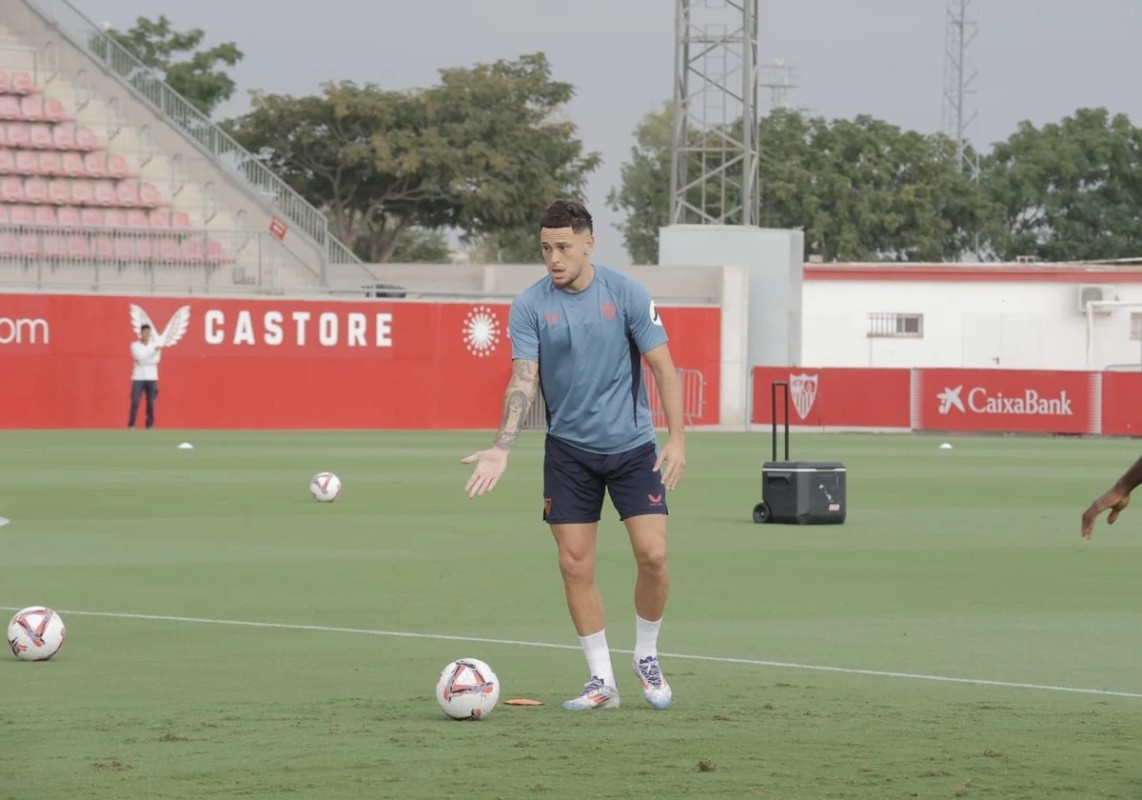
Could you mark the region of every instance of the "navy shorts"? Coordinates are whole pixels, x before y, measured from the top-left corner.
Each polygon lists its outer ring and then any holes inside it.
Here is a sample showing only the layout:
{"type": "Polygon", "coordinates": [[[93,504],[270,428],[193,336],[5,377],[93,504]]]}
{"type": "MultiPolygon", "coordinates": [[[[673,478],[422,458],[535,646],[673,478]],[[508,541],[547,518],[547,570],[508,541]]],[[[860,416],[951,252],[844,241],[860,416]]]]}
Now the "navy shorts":
{"type": "Polygon", "coordinates": [[[657,456],[657,444],[652,441],[622,453],[600,454],[583,450],[549,435],[545,442],[544,475],[544,502],[543,521],[550,523],[594,523],[600,520],[605,490],[609,494],[620,520],[643,514],[668,514],[665,489],[660,472],[653,469],[657,456]]]}

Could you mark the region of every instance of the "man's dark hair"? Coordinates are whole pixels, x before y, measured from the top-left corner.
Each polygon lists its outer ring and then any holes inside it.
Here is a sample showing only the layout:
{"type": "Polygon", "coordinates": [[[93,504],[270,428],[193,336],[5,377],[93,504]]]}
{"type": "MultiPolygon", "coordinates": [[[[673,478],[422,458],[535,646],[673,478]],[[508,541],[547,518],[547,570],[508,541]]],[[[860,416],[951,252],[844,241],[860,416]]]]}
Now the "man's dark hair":
{"type": "Polygon", "coordinates": [[[152,326],[147,323],[145,323],[140,326],[140,332],[144,330],[150,330],[152,326]]]}
{"type": "Polygon", "coordinates": [[[551,203],[546,210],[541,223],[541,228],[557,229],[570,227],[574,233],[581,233],[585,230],[593,233],[593,219],[583,204],[572,200],[560,199],[551,203]]]}

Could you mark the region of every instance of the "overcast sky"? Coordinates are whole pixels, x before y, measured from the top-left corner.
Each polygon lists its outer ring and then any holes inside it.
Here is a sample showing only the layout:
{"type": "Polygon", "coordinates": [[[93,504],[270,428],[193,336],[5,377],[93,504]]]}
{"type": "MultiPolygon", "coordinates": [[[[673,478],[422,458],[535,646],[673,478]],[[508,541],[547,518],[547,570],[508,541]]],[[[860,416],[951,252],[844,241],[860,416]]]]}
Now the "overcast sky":
{"type": "MultiPolygon", "coordinates": [[[[672,95],[675,3],[670,0],[431,0],[197,0],[193,3],[158,0],[71,0],[91,19],[127,29],[138,15],[167,15],[178,28],[201,27],[211,43],[234,40],[246,56],[234,73],[239,93],[220,113],[228,117],[247,109],[246,94],[251,88],[297,95],[314,93],[324,81],[347,79],[396,89],[434,84],[438,69],[545,51],[552,62],[557,79],[574,83],[578,93],[569,110],[589,150],[598,150],[605,160],[588,187],[601,262],[624,265],[628,258],[613,224],[620,219],[603,204],[633,143],[632,133],[640,118],[672,95]]],[[[1141,58],[1142,0],[972,0],[969,9],[979,28],[970,53],[978,69],[971,138],[980,148],[1007,137],[1022,119],[1041,124],[1059,119],[1082,106],[1104,106],[1142,124],[1141,58]]],[[[829,119],[867,113],[904,127],[927,132],[940,128],[945,42],[945,0],[761,0],[760,62],[781,59],[796,68],[798,86],[789,99],[829,119]]],[[[764,89],[760,99],[764,112],[770,97],[764,89]]]]}

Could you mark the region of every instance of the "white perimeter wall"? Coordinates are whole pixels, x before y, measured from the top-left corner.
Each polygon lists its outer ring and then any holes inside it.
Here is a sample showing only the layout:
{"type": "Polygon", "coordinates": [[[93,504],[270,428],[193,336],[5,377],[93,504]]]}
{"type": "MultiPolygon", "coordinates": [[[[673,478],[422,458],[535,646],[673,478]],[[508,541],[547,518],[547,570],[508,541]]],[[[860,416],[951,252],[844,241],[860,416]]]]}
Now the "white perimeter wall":
{"type": "Polygon", "coordinates": [[[803,285],[803,364],[812,366],[953,367],[1028,369],[1104,369],[1109,365],[1138,364],[1142,358],[1142,342],[1131,339],[1131,314],[1142,314],[1142,285],[1136,272],[1122,282],[1103,274],[1049,281],[909,280],[896,281],[806,278],[803,285]],[[923,314],[922,338],[869,337],[870,314],[923,314]],[[1121,302],[1136,302],[1137,307],[1116,307],[1094,315],[1088,356],[1088,319],[1079,309],[1079,287],[1088,284],[1104,286],[1121,302]]]}

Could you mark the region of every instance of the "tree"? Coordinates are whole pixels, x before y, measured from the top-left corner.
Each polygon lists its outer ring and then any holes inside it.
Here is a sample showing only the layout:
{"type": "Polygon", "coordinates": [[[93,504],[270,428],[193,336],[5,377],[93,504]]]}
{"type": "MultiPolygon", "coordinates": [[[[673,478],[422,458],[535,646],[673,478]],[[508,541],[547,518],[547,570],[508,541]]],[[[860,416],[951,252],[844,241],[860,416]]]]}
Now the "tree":
{"type": "Polygon", "coordinates": [[[470,240],[501,236],[536,225],[546,203],[560,194],[579,194],[600,156],[585,153],[574,126],[558,114],[572,95],[571,85],[554,81],[545,56],[536,53],[511,61],[442,70],[440,85],[401,93],[349,82],[325,85],[320,95],[306,97],[254,94],[252,112],[226,125],[234,137],[315,206],[327,211],[334,234],[369,262],[391,261],[409,227],[460,230],[470,240]]]}
{"type": "Polygon", "coordinates": [[[1111,116],[1106,109],[1080,109],[1059,122],[1038,127],[1024,121],[1006,141],[997,144],[981,166],[983,183],[990,199],[1000,210],[1001,218],[989,237],[996,253],[1005,260],[1027,255],[1053,261],[1109,259],[1140,256],[1142,247],[1142,129],[1132,125],[1125,114],[1111,116]]]}
{"type": "Polygon", "coordinates": [[[140,15],[134,27],[124,33],[110,28],[108,34],[146,66],[158,71],[168,85],[208,116],[222,103],[229,99],[235,91],[235,84],[223,67],[235,67],[244,56],[234,42],[227,42],[208,49],[199,50],[205,38],[204,32],[198,28],[183,32],[174,31],[166,16],[160,15],[156,22],[140,15]]]}
{"type": "Polygon", "coordinates": [[[658,264],[659,229],[669,223],[669,206],[672,136],[672,103],[666,103],[661,109],[646,114],[635,130],[636,145],[631,149],[631,160],[621,166],[621,187],[611,189],[607,197],[608,207],[617,212],[626,211],[626,219],[616,226],[622,234],[624,243],[631,260],[638,264],[658,264]]]}
{"type": "MultiPolygon", "coordinates": [[[[976,233],[986,226],[988,205],[980,189],[956,168],[949,139],[906,131],[867,116],[829,122],[821,118],[807,119],[796,111],[777,109],[760,121],[760,226],[804,229],[807,249],[829,260],[936,260],[959,257],[975,243],[976,233]]],[[[613,209],[629,212],[621,228],[632,259],[656,264],[658,228],[668,222],[671,149],[670,107],[647,115],[636,130],[636,142],[631,161],[623,165],[623,185],[608,196],[613,209]]],[[[725,130],[703,134],[740,140],[740,121],[725,130]]],[[[687,200],[698,205],[703,188],[700,183],[691,189],[687,200]]],[[[729,209],[741,204],[741,196],[724,198],[729,209]]],[[[712,147],[709,158],[717,158],[717,150],[712,147]]]]}

